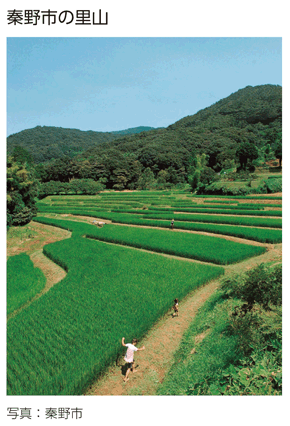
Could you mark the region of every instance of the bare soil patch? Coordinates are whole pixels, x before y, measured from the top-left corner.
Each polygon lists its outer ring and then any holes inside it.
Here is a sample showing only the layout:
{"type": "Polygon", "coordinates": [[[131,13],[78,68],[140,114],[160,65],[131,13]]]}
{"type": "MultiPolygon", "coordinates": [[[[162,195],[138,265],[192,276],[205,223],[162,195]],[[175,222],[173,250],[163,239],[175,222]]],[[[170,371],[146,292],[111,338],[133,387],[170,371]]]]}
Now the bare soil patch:
{"type": "Polygon", "coordinates": [[[44,274],[46,278],[46,283],[45,287],[40,294],[47,292],[50,288],[63,279],[66,275],[66,271],[58,265],[52,261],[43,254],[42,249],[40,249],[33,253],[30,257],[34,264],[34,266],[40,268],[44,274]]]}
{"type": "Polygon", "coordinates": [[[14,237],[9,238],[9,231],[7,238],[7,257],[23,253],[32,254],[43,247],[44,245],[58,241],[66,238],[70,238],[71,232],[52,226],[41,224],[37,222],[31,222],[27,227],[31,232],[31,237],[23,239],[17,235],[14,237]]]}
{"type": "Polygon", "coordinates": [[[16,315],[23,309],[24,309],[49,290],[53,286],[60,281],[66,276],[66,272],[59,266],[46,257],[43,253],[42,249],[44,245],[65,239],[71,237],[71,232],[51,226],[42,224],[35,222],[31,222],[29,225],[32,237],[23,239],[19,238],[7,238],[7,257],[23,253],[27,253],[36,267],[40,268],[46,277],[46,284],[43,290],[32,299],[20,308],[8,315],[7,320],[16,315]]]}
{"type": "Polygon", "coordinates": [[[35,267],[40,268],[44,274],[46,278],[46,282],[45,286],[42,291],[35,295],[32,299],[22,306],[11,313],[7,316],[7,320],[16,315],[22,310],[28,307],[32,303],[48,291],[56,284],[60,281],[66,276],[66,272],[59,266],[53,262],[49,259],[43,254],[42,249],[37,250],[37,251],[30,255],[30,257],[35,267]]]}

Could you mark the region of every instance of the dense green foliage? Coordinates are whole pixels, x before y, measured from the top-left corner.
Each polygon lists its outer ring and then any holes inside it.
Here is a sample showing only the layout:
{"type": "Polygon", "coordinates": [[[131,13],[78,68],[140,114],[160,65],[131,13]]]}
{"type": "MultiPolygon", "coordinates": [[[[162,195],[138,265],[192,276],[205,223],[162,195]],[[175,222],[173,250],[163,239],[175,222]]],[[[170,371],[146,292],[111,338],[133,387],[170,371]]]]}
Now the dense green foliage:
{"type": "Polygon", "coordinates": [[[282,395],[282,312],[281,308],[282,280],[282,266],[271,268],[261,265],[244,275],[225,279],[222,288],[209,299],[201,309],[184,336],[182,343],[175,357],[175,363],[157,392],[161,395],[282,395]]]}
{"type": "Polygon", "coordinates": [[[246,304],[241,308],[245,312],[253,309],[254,304],[257,303],[265,309],[269,310],[271,304],[281,306],[282,304],[282,269],[281,267],[273,269],[265,267],[266,265],[262,264],[250,271],[244,277],[236,276],[233,278],[225,279],[223,283],[222,288],[228,296],[241,299],[246,304]]]}
{"type": "Polygon", "coordinates": [[[258,150],[254,143],[254,140],[250,140],[241,143],[238,148],[236,152],[236,156],[238,157],[240,164],[241,169],[245,170],[249,163],[252,164],[253,160],[257,159],[259,155],[258,150]]]}
{"type": "Polygon", "coordinates": [[[24,225],[30,222],[32,218],[36,215],[35,199],[38,192],[37,182],[33,172],[27,163],[16,162],[13,157],[8,157],[7,162],[7,226],[15,226],[24,225]]]}
{"type": "Polygon", "coordinates": [[[125,130],[115,131],[109,132],[115,135],[123,135],[121,136],[132,134],[136,134],[151,130],[155,130],[154,129],[153,127],[145,126],[138,126],[138,127],[126,129],[125,130]]]}
{"type": "MultiPolygon", "coordinates": [[[[254,168],[254,162],[264,165],[268,158],[275,158],[275,151],[280,156],[278,145],[281,140],[282,124],[282,87],[272,85],[263,85],[254,87],[249,86],[234,93],[211,106],[200,111],[194,115],[186,117],[166,128],[137,132],[144,129],[135,129],[133,134],[128,130],[125,136],[120,133],[82,132],[78,130],[47,127],[38,127],[9,136],[7,140],[8,150],[12,150],[16,146],[24,147],[35,159],[40,164],[36,167],[39,179],[43,182],[55,181],[68,182],[72,179],[92,179],[103,184],[109,189],[165,189],[175,186],[188,184],[202,194],[206,187],[221,177],[217,174],[223,170],[233,170],[240,164],[245,168],[249,164],[254,168]]],[[[244,194],[249,192],[241,188],[236,194],[244,194]]]]}
{"type": "Polygon", "coordinates": [[[74,179],[69,182],[50,181],[41,184],[39,190],[39,198],[45,197],[49,195],[68,194],[86,194],[93,195],[99,192],[104,189],[104,185],[99,182],[94,181],[93,179],[74,179]]]}
{"type": "Polygon", "coordinates": [[[279,179],[271,179],[265,180],[263,184],[259,187],[259,192],[262,193],[271,193],[282,192],[282,180],[281,178],[279,179]]]}
{"type": "Polygon", "coordinates": [[[278,132],[277,138],[276,138],[274,147],[276,159],[277,157],[279,160],[279,165],[281,168],[282,162],[282,132],[280,132],[279,134],[278,132]]]}
{"type": "Polygon", "coordinates": [[[9,314],[31,299],[44,288],[46,281],[45,277],[42,271],[35,267],[27,254],[22,254],[10,257],[9,256],[7,263],[7,314],[9,314]]]}
{"type": "Polygon", "coordinates": [[[60,127],[38,126],[32,129],[27,129],[15,134],[10,135],[7,139],[7,149],[10,154],[16,146],[23,148],[31,154],[36,163],[41,163],[52,159],[56,159],[65,156],[72,157],[88,149],[93,148],[97,145],[104,142],[110,142],[127,134],[128,135],[154,129],[150,127],[139,127],[121,131],[107,132],[85,131],[74,129],[67,129],[60,127]]]}
{"type": "Polygon", "coordinates": [[[175,297],[182,299],[188,292],[223,273],[223,268],[166,258],[155,254],[141,252],[124,247],[118,247],[101,242],[84,239],[76,232],[68,239],[44,247],[45,254],[68,271],[68,276],[7,323],[7,373],[8,377],[7,390],[8,395],[69,395],[80,394],[119,356],[124,353],[121,343],[122,336],[141,338],[156,321],[170,308],[175,297]]]}

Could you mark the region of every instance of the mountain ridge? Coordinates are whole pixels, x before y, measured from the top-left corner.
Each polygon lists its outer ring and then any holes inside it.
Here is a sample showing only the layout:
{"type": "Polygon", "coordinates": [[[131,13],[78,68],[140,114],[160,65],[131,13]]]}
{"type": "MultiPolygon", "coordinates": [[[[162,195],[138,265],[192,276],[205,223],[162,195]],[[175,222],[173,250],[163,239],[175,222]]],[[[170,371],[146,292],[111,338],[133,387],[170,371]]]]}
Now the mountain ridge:
{"type": "Polygon", "coordinates": [[[102,132],[90,130],[85,131],[73,128],[67,128],[51,126],[41,126],[39,125],[33,128],[23,130],[17,133],[12,134],[7,137],[7,150],[9,154],[16,146],[20,146],[28,151],[33,157],[36,163],[48,161],[52,159],[60,158],[66,156],[72,157],[90,148],[94,147],[100,143],[113,141],[124,136],[151,130],[156,129],[148,126],[141,126],[118,131],[106,132],[102,132]],[[36,144],[38,144],[37,150],[37,154],[34,153],[36,144]],[[71,141],[71,143],[66,142],[71,141]]]}
{"type": "Polygon", "coordinates": [[[146,132],[142,126],[117,132],[97,132],[39,126],[35,128],[27,141],[20,140],[25,130],[6,139],[9,152],[13,146],[20,145],[32,154],[36,162],[44,162],[54,158],[59,158],[64,156],[101,161],[109,152],[120,155],[133,155],[135,159],[139,161],[144,168],[149,167],[156,173],[169,167],[181,170],[182,166],[187,168],[192,152],[208,154],[208,166],[218,171],[233,159],[238,146],[242,141],[249,141],[259,148],[269,143],[273,148],[278,135],[282,133],[282,86],[268,84],[267,85],[249,86],[239,90],[192,115],[184,117],[166,128],[147,128],[146,132]],[[53,130],[50,135],[48,129],[57,129],[57,133],[53,130]],[[42,130],[46,130],[46,136],[41,135],[42,130]],[[134,133],[130,132],[135,129],[134,133]]]}

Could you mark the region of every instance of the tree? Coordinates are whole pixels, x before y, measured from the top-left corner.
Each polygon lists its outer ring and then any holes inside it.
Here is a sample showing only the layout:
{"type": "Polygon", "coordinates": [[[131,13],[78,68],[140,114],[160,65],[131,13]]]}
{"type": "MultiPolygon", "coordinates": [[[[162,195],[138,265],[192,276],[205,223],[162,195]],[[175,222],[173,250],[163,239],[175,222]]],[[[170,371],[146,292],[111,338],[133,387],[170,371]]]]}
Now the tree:
{"type": "Polygon", "coordinates": [[[195,190],[198,186],[200,182],[200,179],[202,171],[206,166],[207,162],[207,155],[204,153],[200,155],[195,155],[197,154],[193,153],[190,163],[188,180],[191,186],[192,190],[195,190]]]}
{"type": "Polygon", "coordinates": [[[274,152],[277,159],[278,158],[279,160],[279,167],[281,167],[282,161],[282,134],[280,133],[275,143],[275,148],[274,152]]]}
{"type": "Polygon", "coordinates": [[[210,185],[216,178],[216,174],[212,168],[206,166],[201,170],[200,177],[200,183],[206,186],[206,185],[210,185]]]}
{"type": "Polygon", "coordinates": [[[37,197],[38,187],[37,182],[34,176],[33,170],[28,168],[26,164],[16,163],[12,157],[8,157],[7,162],[7,226],[16,226],[28,224],[36,214],[35,198],[37,197]]]}
{"type": "Polygon", "coordinates": [[[240,144],[236,152],[236,155],[238,159],[240,164],[240,168],[244,170],[246,169],[247,165],[251,165],[250,164],[253,160],[257,159],[259,155],[257,147],[253,143],[249,141],[245,141],[240,144]]]}
{"type": "Polygon", "coordinates": [[[33,158],[29,152],[20,146],[15,146],[14,150],[13,148],[12,156],[14,161],[22,164],[27,163],[28,165],[32,165],[34,163],[33,158]]]}
{"type": "Polygon", "coordinates": [[[169,185],[168,182],[170,177],[168,171],[166,170],[160,170],[157,176],[157,180],[158,188],[160,189],[164,189],[169,185]]]}
{"type": "Polygon", "coordinates": [[[148,166],[144,171],[143,173],[138,180],[137,185],[138,189],[144,190],[152,188],[154,183],[154,175],[152,171],[148,166]]]}
{"type": "Polygon", "coordinates": [[[63,182],[69,182],[71,179],[79,177],[79,166],[74,160],[67,156],[54,160],[45,167],[45,181],[49,181],[53,180],[63,182]]]}

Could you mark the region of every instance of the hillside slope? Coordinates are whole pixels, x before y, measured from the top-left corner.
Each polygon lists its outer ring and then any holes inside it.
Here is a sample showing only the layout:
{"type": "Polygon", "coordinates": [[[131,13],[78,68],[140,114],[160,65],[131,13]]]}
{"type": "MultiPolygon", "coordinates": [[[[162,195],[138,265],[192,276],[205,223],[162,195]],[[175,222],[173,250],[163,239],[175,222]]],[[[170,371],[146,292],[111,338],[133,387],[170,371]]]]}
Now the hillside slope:
{"type": "Polygon", "coordinates": [[[100,145],[97,150],[91,149],[86,153],[84,153],[84,157],[99,155],[110,148],[125,153],[134,153],[136,157],[144,167],[150,167],[154,170],[162,170],[171,166],[175,168],[187,167],[192,151],[199,153],[204,152],[210,157],[208,165],[218,171],[234,158],[236,150],[240,142],[249,141],[259,147],[269,144],[273,147],[278,136],[282,131],[282,86],[267,85],[253,87],[249,86],[234,93],[209,107],[202,110],[191,116],[185,117],[165,129],[158,129],[133,135],[128,135],[110,143],[110,147],[105,143],[100,145]]]}
{"type": "MultiPolygon", "coordinates": [[[[282,87],[275,85],[262,85],[253,87],[249,86],[238,91],[193,115],[185,117],[166,128],[153,129],[148,127],[139,127],[111,133],[88,131],[41,126],[23,131],[7,137],[8,152],[12,151],[15,146],[19,145],[32,154],[37,163],[66,156],[73,157],[77,156],[80,161],[88,159],[92,162],[103,164],[107,157],[129,156],[132,161],[138,161],[143,168],[150,167],[156,176],[160,170],[175,170],[178,176],[177,181],[181,179],[179,175],[186,174],[193,152],[208,154],[208,166],[218,172],[223,168],[227,168],[234,158],[238,145],[244,141],[249,141],[259,148],[268,144],[273,148],[282,131],[282,87]]],[[[128,167],[117,167],[124,169],[128,167]]]]}
{"type": "Polygon", "coordinates": [[[7,151],[12,152],[15,146],[20,146],[29,152],[33,157],[36,163],[44,162],[65,156],[73,157],[78,154],[84,151],[94,147],[103,142],[110,142],[125,135],[137,133],[154,129],[151,127],[137,127],[119,131],[109,132],[83,131],[76,129],[69,129],[60,127],[44,126],[38,126],[31,129],[27,129],[15,134],[10,135],[7,139],[7,151]]]}

